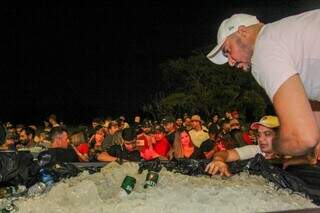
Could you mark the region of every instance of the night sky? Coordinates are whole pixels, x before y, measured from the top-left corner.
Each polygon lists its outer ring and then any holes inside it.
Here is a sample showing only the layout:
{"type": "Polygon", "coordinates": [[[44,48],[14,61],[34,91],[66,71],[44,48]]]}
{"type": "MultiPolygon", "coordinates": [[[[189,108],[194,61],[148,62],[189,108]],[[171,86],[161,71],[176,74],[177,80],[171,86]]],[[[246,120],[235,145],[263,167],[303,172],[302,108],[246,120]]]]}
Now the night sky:
{"type": "Polygon", "coordinates": [[[192,55],[195,51],[207,53],[216,43],[216,32],[221,21],[235,13],[247,13],[255,15],[263,22],[267,23],[281,18],[311,9],[320,8],[320,1],[316,0],[256,1],[247,0],[237,1],[219,0],[172,3],[156,1],[143,3],[139,1],[93,1],[77,5],[65,3],[46,3],[42,1],[36,4],[17,8],[12,7],[0,9],[1,21],[0,49],[1,49],[0,69],[1,74],[0,91],[1,104],[0,121],[8,121],[28,123],[39,122],[52,113],[56,114],[67,123],[89,122],[92,117],[109,115],[116,116],[123,114],[128,117],[139,112],[143,103],[149,100],[152,95],[161,89],[159,64],[169,59],[185,58],[192,55]]]}

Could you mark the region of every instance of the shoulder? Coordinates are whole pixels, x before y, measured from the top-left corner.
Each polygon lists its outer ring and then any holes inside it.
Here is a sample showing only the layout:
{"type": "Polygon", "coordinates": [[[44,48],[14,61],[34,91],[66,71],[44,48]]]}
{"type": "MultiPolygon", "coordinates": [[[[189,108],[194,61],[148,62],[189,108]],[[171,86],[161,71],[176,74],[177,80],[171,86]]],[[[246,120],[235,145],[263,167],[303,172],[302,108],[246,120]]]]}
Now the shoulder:
{"type": "MultiPolygon", "coordinates": [[[[297,73],[297,70],[295,69],[294,60],[291,56],[290,51],[287,47],[285,43],[280,41],[279,37],[275,36],[273,32],[265,32],[269,29],[262,29],[262,31],[259,35],[257,39],[252,58],[252,74],[261,87],[263,87],[271,101],[274,95],[282,84],[288,79],[292,76],[297,73]]],[[[264,27],[267,28],[268,26],[264,27]]]]}
{"type": "Polygon", "coordinates": [[[202,131],[208,133],[209,132],[207,127],[206,126],[202,126],[202,131]]]}

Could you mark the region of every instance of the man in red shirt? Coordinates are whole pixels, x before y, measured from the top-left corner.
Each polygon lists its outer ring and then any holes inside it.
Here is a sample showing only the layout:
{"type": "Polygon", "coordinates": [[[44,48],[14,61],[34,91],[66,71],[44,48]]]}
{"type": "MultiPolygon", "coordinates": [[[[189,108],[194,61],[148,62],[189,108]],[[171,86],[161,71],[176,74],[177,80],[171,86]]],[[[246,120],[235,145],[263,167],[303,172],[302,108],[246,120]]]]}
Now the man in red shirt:
{"type": "Polygon", "coordinates": [[[160,125],[156,125],[153,129],[153,132],[155,140],[155,142],[157,143],[153,144],[154,151],[158,154],[160,158],[164,158],[167,159],[168,157],[168,153],[171,147],[169,141],[168,143],[168,138],[167,140],[166,135],[164,127],[160,125]]]}

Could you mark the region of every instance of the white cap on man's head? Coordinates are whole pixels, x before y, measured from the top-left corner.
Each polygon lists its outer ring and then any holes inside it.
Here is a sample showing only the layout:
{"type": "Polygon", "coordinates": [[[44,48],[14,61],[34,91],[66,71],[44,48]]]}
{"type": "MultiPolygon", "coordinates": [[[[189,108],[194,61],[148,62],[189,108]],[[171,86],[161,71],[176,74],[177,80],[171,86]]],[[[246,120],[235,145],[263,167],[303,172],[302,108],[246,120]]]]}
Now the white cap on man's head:
{"type": "Polygon", "coordinates": [[[244,25],[244,26],[248,26],[253,25],[259,23],[258,19],[254,16],[245,14],[235,14],[229,18],[224,20],[221,24],[218,31],[217,38],[217,44],[216,46],[207,56],[209,60],[216,64],[223,64],[227,62],[229,60],[223,55],[222,51],[222,47],[227,37],[238,30],[239,26],[244,25]]]}

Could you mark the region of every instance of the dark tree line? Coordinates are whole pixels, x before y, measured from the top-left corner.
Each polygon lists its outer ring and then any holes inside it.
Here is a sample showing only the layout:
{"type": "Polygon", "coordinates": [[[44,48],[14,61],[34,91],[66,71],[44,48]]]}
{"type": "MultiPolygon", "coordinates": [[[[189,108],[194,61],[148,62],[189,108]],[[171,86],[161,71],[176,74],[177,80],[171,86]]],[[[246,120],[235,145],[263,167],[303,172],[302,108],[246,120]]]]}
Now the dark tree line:
{"type": "Polygon", "coordinates": [[[246,73],[231,67],[227,65],[219,66],[212,63],[202,54],[198,54],[185,59],[169,60],[159,66],[162,76],[162,86],[160,91],[152,97],[149,103],[144,104],[143,111],[153,117],[153,119],[159,119],[165,115],[170,114],[176,116],[181,116],[185,113],[191,114],[198,113],[206,119],[214,113],[218,113],[222,115],[227,111],[237,109],[248,122],[256,120],[266,113],[273,113],[272,105],[269,100],[264,91],[257,83],[249,72],[246,73]]]}

